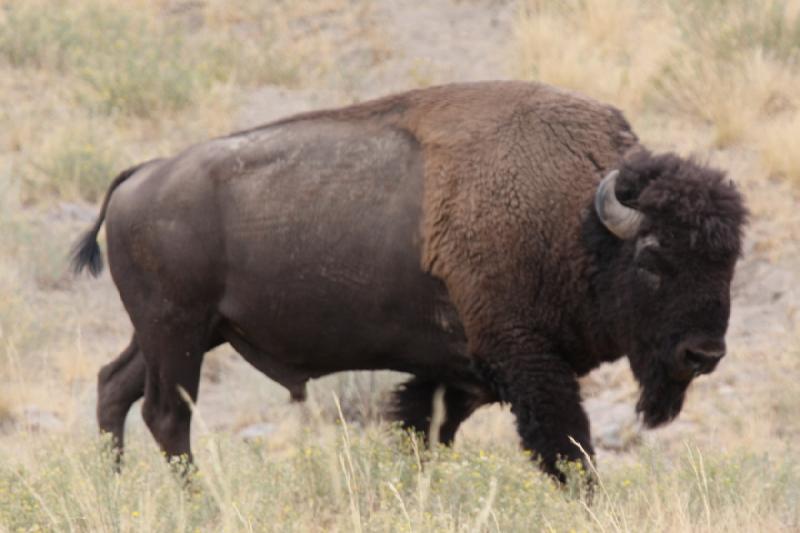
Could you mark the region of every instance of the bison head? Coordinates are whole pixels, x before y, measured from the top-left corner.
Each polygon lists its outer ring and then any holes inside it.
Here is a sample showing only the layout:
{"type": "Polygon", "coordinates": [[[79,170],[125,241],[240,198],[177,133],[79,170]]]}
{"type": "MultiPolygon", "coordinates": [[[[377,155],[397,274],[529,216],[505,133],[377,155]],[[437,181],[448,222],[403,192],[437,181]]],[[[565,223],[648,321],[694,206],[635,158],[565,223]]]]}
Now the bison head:
{"type": "Polygon", "coordinates": [[[711,372],[725,354],[725,337],[730,311],[730,286],[735,264],[740,254],[743,227],[747,213],[741,196],[723,172],[671,154],[654,156],[642,149],[625,159],[618,170],[611,171],[601,182],[595,196],[595,213],[605,229],[604,246],[607,254],[604,308],[609,310],[611,320],[605,322],[613,332],[619,347],[627,351],[632,371],[642,387],[637,409],[647,426],[652,427],[668,422],[680,412],[687,387],[695,376],[711,372]]]}

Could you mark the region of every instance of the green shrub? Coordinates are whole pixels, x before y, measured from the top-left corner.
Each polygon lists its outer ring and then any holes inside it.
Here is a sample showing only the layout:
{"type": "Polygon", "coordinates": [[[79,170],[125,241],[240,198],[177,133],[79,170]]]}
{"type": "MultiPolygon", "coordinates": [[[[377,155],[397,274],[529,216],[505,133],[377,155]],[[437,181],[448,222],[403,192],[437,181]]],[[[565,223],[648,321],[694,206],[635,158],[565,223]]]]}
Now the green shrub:
{"type": "Polygon", "coordinates": [[[4,18],[0,18],[0,55],[14,67],[32,67],[62,70],[67,66],[70,51],[81,44],[81,38],[72,11],[60,9],[44,9],[44,5],[34,2],[15,2],[5,7],[4,18]]]}
{"type": "Polygon", "coordinates": [[[769,0],[761,2],[751,2],[747,0],[700,0],[680,1],[674,0],[669,4],[681,33],[682,41],[694,50],[708,54],[707,61],[726,63],[738,61],[746,51],[760,50],[770,57],[788,65],[797,66],[800,52],[800,15],[790,13],[788,0],[769,0]]]}
{"type": "Polygon", "coordinates": [[[122,169],[124,157],[116,147],[116,137],[112,128],[102,119],[82,117],[76,117],[70,122],[66,122],[46,134],[39,145],[27,154],[26,163],[20,164],[24,182],[24,194],[30,198],[36,198],[46,194],[68,199],[81,199],[94,203],[101,199],[113,177],[122,169]]]}

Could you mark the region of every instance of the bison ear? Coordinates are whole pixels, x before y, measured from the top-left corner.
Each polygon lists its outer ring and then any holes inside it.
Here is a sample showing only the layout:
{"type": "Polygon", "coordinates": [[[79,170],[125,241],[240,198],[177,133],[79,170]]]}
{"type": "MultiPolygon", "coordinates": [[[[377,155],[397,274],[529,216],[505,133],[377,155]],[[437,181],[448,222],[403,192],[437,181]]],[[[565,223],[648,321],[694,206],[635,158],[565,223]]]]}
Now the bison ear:
{"type": "Polygon", "coordinates": [[[626,240],[635,236],[644,218],[643,214],[637,210],[623,205],[616,196],[615,186],[619,171],[615,169],[608,173],[600,183],[596,192],[594,204],[595,210],[600,220],[608,230],[622,240],[626,240]]]}

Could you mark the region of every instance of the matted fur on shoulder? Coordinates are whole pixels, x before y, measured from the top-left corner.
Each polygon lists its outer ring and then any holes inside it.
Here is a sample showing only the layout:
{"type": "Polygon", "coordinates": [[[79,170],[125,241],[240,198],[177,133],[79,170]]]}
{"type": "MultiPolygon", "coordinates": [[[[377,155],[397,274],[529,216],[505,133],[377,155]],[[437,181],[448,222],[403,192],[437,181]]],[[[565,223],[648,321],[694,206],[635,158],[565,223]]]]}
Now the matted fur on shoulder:
{"type": "Polygon", "coordinates": [[[617,194],[621,201],[641,211],[652,223],[661,227],[674,227],[690,239],[689,246],[723,254],[740,254],[743,230],[748,214],[742,196],[723,171],[700,163],[694,159],[681,157],[673,153],[654,155],[643,148],[628,155],[622,162],[617,188],[617,194]]]}

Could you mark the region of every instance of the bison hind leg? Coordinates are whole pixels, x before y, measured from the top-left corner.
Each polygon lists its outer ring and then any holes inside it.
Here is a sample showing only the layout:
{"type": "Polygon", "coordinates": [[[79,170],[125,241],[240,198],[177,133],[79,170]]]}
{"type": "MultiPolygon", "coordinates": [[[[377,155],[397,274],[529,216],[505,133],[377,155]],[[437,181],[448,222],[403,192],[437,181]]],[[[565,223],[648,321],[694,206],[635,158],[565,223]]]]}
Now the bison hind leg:
{"type": "Polygon", "coordinates": [[[123,448],[125,420],[132,404],[144,395],[146,370],[143,355],[134,337],[122,353],[113,361],[102,367],[98,375],[98,390],[96,415],[100,432],[110,434],[115,461],[117,468],[123,448]]]}
{"type": "Polygon", "coordinates": [[[469,417],[475,409],[484,403],[479,396],[466,390],[437,381],[417,377],[413,377],[401,385],[394,391],[389,415],[394,419],[402,423],[403,428],[424,434],[426,442],[430,443],[431,422],[434,410],[434,399],[437,388],[443,385],[444,389],[442,422],[439,430],[438,441],[446,445],[451,445],[461,423],[469,417]]]}

